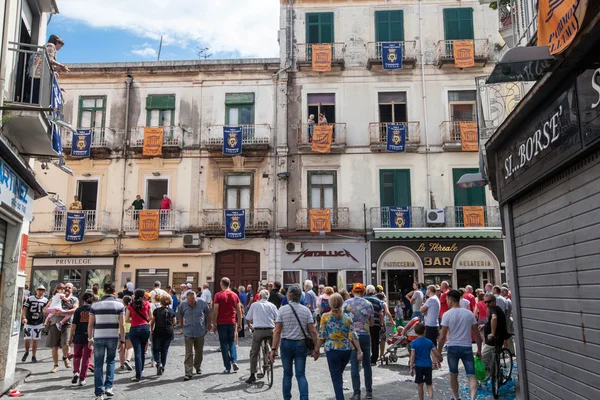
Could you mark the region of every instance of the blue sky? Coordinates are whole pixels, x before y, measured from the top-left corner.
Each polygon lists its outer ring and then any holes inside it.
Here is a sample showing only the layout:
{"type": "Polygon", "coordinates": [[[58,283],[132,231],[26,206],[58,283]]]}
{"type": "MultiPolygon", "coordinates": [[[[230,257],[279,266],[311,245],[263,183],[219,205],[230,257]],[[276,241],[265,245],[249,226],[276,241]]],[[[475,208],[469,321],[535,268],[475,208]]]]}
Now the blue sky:
{"type": "Polygon", "coordinates": [[[124,0],[57,0],[60,13],[53,16],[48,27],[48,35],[56,34],[62,37],[66,44],[58,55],[59,61],[65,63],[88,63],[130,61],[156,61],[161,34],[164,38],[160,60],[189,60],[198,59],[197,48],[209,47],[210,58],[278,57],[277,39],[279,3],[271,0],[254,0],[250,8],[248,0],[221,0],[216,3],[212,0],[124,0]],[[239,29],[231,29],[232,24],[239,29]]]}

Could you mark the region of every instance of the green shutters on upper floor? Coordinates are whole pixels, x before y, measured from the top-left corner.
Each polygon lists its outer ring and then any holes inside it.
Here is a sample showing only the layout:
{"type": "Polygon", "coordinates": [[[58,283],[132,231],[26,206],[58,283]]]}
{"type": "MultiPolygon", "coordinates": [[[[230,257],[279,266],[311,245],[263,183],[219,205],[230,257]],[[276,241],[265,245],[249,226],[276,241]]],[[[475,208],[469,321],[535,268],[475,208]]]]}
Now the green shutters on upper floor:
{"type": "Polygon", "coordinates": [[[225,120],[225,125],[250,125],[254,124],[254,111],[255,93],[226,93],[225,106],[226,111],[225,120]]]}
{"type": "Polygon", "coordinates": [[[146,109],[147,113],[146,126],[162,126],[166,127],[174,125],[175,113],[175,95],[148,95],[146,99],[146,109]]]}
{"type": "Polygon", "coordinates": [[[472,173],[479,173],[479,168],[454,168],[452,171],[453,184],[454,188],[454,202],[455,206],[486,206],[485,187],[475,187],[464,189],[458,187],[457,183],[463,174],[472,173]]]}
{"type": "Polygon", "coordinates": [[[100,128],[105,126],[106,100],[106,96],[81,96],[79,99],[79,104],[78,127],[87,128],[100,128]]]}
{"type": "Polygon", "coordinates": [[[387,10],[385,11],[375,11],[376,42],[404,41],[403,10],[387,10]]]}
{"type": "Polygon", "coordinates": [[[310,44],[327,43],[334,43],[334,12],[322,12],[320,13],[306,13],[306,43],[310,44]]]}
{"type": "Polygon", "coordinates": [[[404,169],[392,170],[387,169],[383,170],[380,170],[380,207],[391,207],[395,206],[402,207],[409,207],[412,205],[411,200],[410,169],[404,169]]]}
{"type": "Polygon", "coordinates": [[[473,8],[445,8],[443,13],[444,19],[444,24],[445,40],[451,40],[474,39],[473,16],[473,8]]]}

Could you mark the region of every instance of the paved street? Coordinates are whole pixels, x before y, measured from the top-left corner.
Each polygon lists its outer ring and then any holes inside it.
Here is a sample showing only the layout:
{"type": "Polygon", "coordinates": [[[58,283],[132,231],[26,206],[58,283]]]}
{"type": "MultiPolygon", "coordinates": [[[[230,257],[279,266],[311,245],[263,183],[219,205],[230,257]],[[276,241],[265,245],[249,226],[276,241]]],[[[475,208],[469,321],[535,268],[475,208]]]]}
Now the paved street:
{"type": "MultiPolygon", "coordinates": [[[[116,371],[115,382],[115,398],[140,399],[148,400],[159,399],[197,398],[204,395],[211,399],[281,399],[281,386],[282,368],[279,361],[275,367],[275,385],[270,389],[260,384],[248,385],[243,382],[249,376],[249,360],[250,338],[240,338],[238,354],[240,370],[237,374],[225,375],[221,374],[223,368],[221,354],[217,352],[218,342],[216,335],[209,334],[205,348],[204,359],[202,366],[203,374],[195,377],[189,382],[183,382],[183,338],[178,334],[170,349],[165,375],[158,377],[148,363],[145,378],[141,383],[129,382],[134,373],[116,371]]],[[[38,364],[17,362],[19,367],[30,369],[33,373],[19,388],[26,398],[45,399],[93,399],[93,376],[89,376],[85,388],[70,385],[71,374],[60,362],[61,370],[58,374],[51,374],[52,362],[49,349],[44,348],[38,351],[38,364]]],[[[412,382],[407,365],[408,358],[401,358],[397,363],[386,366],[378,366],[374,368],[374,399],[416,399],[416,385],[412,382]]],[[[318,361],[308,360],[307,369],[311,398],[333,399],[333,392],[325,357],[323,355],[318,361]]],[[[435,398],[451,399],[446,364],[443,369],[434,372],[434,382],[435,398]]],[[[344,376],[348,399],[351,395],[350,366],[344,376]]],[[[489,392],[482,390],[478,399],[485,400],[492,399],[489,392]]],[[[466,383],[463,379],[461,385],[463,392],[461,396],[465,399],[466,383]]],[[[514,399],[514,386],[510,385],[509,389],[513,391],[506,399],[514,399]]],[[[294,379],[293,398],[299,398],[294,379]]],[[[22,343],[19,352],[19,361],[23,354],[22,343]]]]}

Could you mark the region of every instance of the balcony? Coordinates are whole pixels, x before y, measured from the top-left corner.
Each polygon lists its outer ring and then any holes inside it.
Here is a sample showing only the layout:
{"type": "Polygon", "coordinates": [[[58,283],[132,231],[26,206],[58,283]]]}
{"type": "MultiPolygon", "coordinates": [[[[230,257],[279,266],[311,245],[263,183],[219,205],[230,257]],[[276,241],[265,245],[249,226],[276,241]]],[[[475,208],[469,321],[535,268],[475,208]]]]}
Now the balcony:
{"type": "Polygon", "coordinates": [[[2,62],[7,64],[9,69],[14,65],[5,88],[7,95],[2,109],[6,113],[3,119],[4,133],[20,153],[44,156],[58,156],[52,148],[52,125],[50,121],[51,102],[53,82],[53,71],[45,47],[22,43],[9,42],[7,60],[2,62]],[[36,70],[39,70],[39,77],[32,77],[28,75],[36,70]]]}
{"type": "MultiPolygon", "coordinates": [[[[261,208],[255,208],[253,209],[246,209],[246,221],[245,228],[246,234],[253,233],[265,233],[269,231],[271,226],[271,209],[261,208]]],[[[225,220],[224,209],[204,209],[202,212],[202,227],[205,232],[210,235],[211,234],[223,235],[225,231],[225,220]]]]}
{"type": "MultiPolygon", "coordinates": [[[[464,227],[463,207],[455,206],[445,207],[445,223],[446,227],[464,227]]],[[[501,228],[501,224],[500,211],[498,206],[484,206],[484,224],[486,228],[501,228]]]]}
{"type": "MultiPolygon", "coordinates": [[[[255,124],[251,125],[239,125],[242,129],[242,151],[268,151],[271,139],[271,127],[267,124],[255,124]]],[[[225,125],[211,125],[208,129],[208,136],[203,139],[203,144],[210,152],[222,152],[223,144],[223,129],[225,125]]]]}
{"type": "MultiPolygon", "coordinates": [[[[367,66],[368,69],[383,69],[382,62],[382,42],[368,42],[366,46],[367,46],[368,57],[367,66]]],[[[403,51],[402,55],[403,65],[403,69],[405,65],[414,68],[417,60],[417,54],[416,41],[405,41],[401,42],[403,51]]]]}
{"type": "MultiPolygon", "coordinates": [[[[345,207],[339,207],[330,209],[331,221],[331,230],[348,230],[350,225],[349,220],[349,208],[345,207]]],[[[310,222],[309,213],[310,209],[307,208],[297,209],[296,218],[296,230],[310,230],[310,222]]]]}
{"type": "MultiPolygon", "coordinates": [[[[163,156],[167,153],[178,152],[183,148],[183,129],[179,126],[167,126],[165,127],[147,127],[150,128],[164,128],[163,143],[163,156]]],[[[131,146],[138,151],[141,152],[143,148],[144,138],[144,130],[146,127],[141,126],[133,129],[131,135],[131,146]]]]}
{"type": "MultiPolygon", "coordinates": [[[[441,40],[436,45],[436,63],[439,68],[446,66],[454,66],[455,59],[454,58],[454,40],[441,40]]],[[[483,67],[489,61],[491,56],[490,52],[488,39],[473,39],[474,47],[474,59],[476,67],[483,67]]]]}
{"type": "MultiPolygon", "coordinates": [[[[308,69],[312,68],[312,48],[313,44],[296,44],[297,56],[297,64],[299,69],[308,69]]],[[[344,60],[344,55],[346,47],[345,43],[321,43],[324,44],[330,44],[332,48],[332,62],[331,60],[332,67],[338,67],[343,71],[345,63],[344,60]]]]}
{"type": "MultiPolygon", "coordinates": [[[[92,233],[103,233],[108,231],[109,213],[105,211],[91,210],[84,210],[86,223],[85,228],[85,234],[92,233]]],[[[67,215],[67,211],[54,211],[54,218],[50,225],[50,231],[56,234],[65,235],[67,215]]]]}
{"type": "MultiPolygon", "coordinates": [[[[440,124],[440,128],[442,139],[442,146],[443,150],[448,151],[462,151],[462,141],[460,127],[460,121],[444,121],[440,124]]],[[[491,135],[487,137],[489,138],[494,131],[489,129],[496,129],[494,128],[489,128],[485,129],[480,129],[480,143],[486,135],[491,135]]],[[[485,121],[486,126],[490,126],[493,121],[485,121]]]]}
{"type": "MultiPolygon", "coordinates": [[[[370,144],[372,152],[382,152],[386,151],[387,137],[387,132],[389,123],[374,122],[369,124],[370,140],[370,144]]],[[[407,134],[406,141],[406,152],[416,152],[421,142],[420,131],[420,122],[406,122],[400,124],[405,125],[407,134]]]]}
{"type": "MultiPolygon", "coordinates": [[[[91,149],[92,153],[97,152],[106,151],[110,152],[113,148],[116,132],[113,128],[86,128],[82,127],[76,129],[81,130],[92,129],[92,136],[91,149]]],[[[61,131],[63,149],[72,149],[72,139],[73,135],[71,131],[65,129],[61,131]]]]}
{"type": "MultiPolygon", "coordinates": [[[[159,234],[163,235],[167,235],[179,230],[178,223],[178,218],[179,212],[175,210],[160,210],[160,217],[159,234]]],[[[126,234],[131,235],[137,235],[139,230],[139,211],[135,210],[129,210],[125,212],[123,228],[126,234]]]]}
{"type": "MultiPolygon", "coordinates": [[[[332,123],[327,125],[333,126],[331,152],[340,152],[344,150],[346,146],[346,123],[332,123]]],[[[314,124],[302,124],[297,127],[297,133],[298,145],[301,150],[307,151],[311,151],[314,124]]]]}
{"type": "MultiPolygon", "coordinates": [[[[370,229],[381,228],[391,228],[390,223],[390,216],[389,207],[371,207],[370,210],[370,229]]],[[[411,227],[414,228],[426,227],[426,213],[424,207],[409,207],[411,214],[411,227]]]]}

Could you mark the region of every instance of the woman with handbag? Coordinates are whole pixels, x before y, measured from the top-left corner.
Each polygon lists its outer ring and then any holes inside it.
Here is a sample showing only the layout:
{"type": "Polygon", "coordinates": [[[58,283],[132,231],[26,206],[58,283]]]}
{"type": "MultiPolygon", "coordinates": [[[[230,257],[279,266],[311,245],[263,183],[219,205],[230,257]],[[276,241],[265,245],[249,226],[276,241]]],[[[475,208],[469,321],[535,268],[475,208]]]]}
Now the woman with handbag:
{"type": "Polygon", "coordinates": [[[291,399],[292,378],[294,374],[294,365],[300,394],[300,400],[309,400],[308,382],[305,375],[307,350],[314,351],[314,344],[317,340],[317,335],[312,314],[308,308],[300,304],[302,293],[300,286],[294,285],[288,289],[287,296],[289,303],[281,307],[277,316],[273,339],[272,349],[270,357],[272,363],[281,346],[281,358],[284,370],[282,388],[284,400],[291,399]]]}
{"type": "Polygon", "coordinates": [[[149,324],[151,320],[150,303],[145,298],[145,291],[141,289],[137,289],[134,294],[134,298],[131,304],[127,307],[126,314],[126,321],[131,322],[130,335],[130,339],[134,350],[135,366],[136,376],[131,379],[133,382],[137,382],[141,379],[145,361],[145,351],[150,335],[150,328],[149,324]]]}

